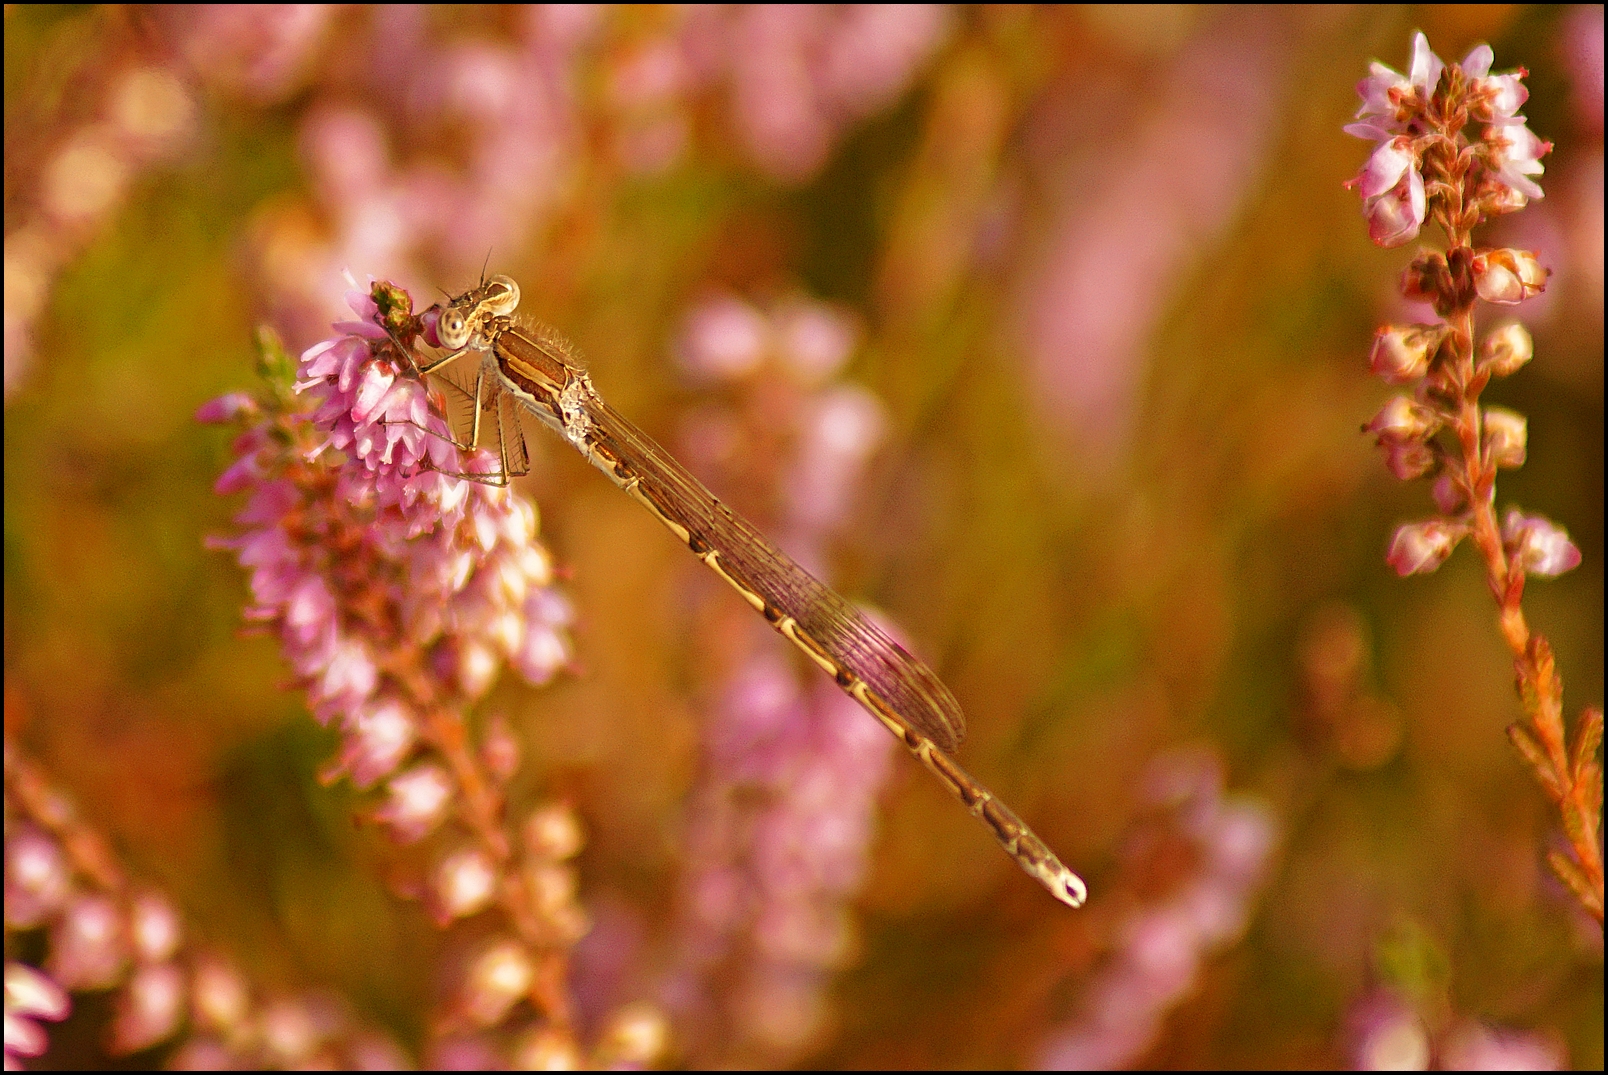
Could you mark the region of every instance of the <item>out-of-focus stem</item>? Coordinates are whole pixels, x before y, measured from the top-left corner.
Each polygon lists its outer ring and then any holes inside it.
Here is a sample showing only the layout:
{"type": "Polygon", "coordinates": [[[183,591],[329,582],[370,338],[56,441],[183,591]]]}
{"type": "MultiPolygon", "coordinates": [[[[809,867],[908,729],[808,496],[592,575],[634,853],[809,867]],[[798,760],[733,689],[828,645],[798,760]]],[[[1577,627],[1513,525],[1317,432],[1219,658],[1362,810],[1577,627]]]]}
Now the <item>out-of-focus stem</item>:
{"type": "Polygon", "coordinates": [[[532,1006],[546,1018],[552,1030],[573,1037],[573,1011],[567,987],[569,973],[567,948],[553,945],[549,930],[544,929],[526,885],[520,882],[510,840],[504,826],[506,815],[501,795],[482,768],[482,763],[471,746],[464,714],[440,702],[430,678],[416,667],[394,667],[390,669],[406,686],[423,715],[423,735],[446,762],[463,796],[462,818],[507,882],[499,886],[497,902],[536,958],[536,969],[528,994],[532,1006]]]}

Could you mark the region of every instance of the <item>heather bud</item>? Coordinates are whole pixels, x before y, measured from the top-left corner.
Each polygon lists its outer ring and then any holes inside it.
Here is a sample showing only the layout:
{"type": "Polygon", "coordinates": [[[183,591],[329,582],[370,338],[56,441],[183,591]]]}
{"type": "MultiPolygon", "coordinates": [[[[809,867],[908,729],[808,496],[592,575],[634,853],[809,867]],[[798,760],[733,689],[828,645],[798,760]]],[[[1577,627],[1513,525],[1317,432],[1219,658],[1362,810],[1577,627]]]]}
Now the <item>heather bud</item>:
{"type": "Polygon", "coordinates": [[[432,763],[421,763],[390,779],[387,786],[389,798],[376,812],[376,819],[390,827],[398,840],[404,844],[415,842],[434,829],[446,815],[454,789],[452,780],[443,768],[432,763]]]}
{"type": "Polygon", "coordinates": [[[1431,494],[1437,509],[1444,515],[1457,515],[1468,506],[1468,499],[1462,483],[1458,481],[1452,472],[1446,472],[1436,478],[1432,485],[1431,494]]]}
{"type": "Polygon", "coordinates": [[[1421,378],[1427,372],[1430,361],[1446,334],[1445,326],[1438,325],[1422,325],[1400,326],[1386,325],[1377,330],[1370,355],[1370,371],[1389,384],[1406,384],[1421,378]]]}
{"type": "Polygon", "coordinates": [[[527,950],[517,941],[507,939],[496,943],[484,951],[471,966],[464,985],[462,1000],[464,1014],[477,1026],[488,1027],[499,1022],[530,988],[535,978],[535,968],[527,950]]]}
{"type": "Polygon", "coordinates": [[[128,959],[127,941],[122,916],[109,898],[97,895],[85,895],[72,899],[52,932],[48,972],[60,983],[70,989],[97,989],[112,984],[122,972],[128,959]]]}
{"type": "Polygon", "coordinates": [[[185,1008],[186,984],[182,972],[170,962],[140,967],[116,999],[116,1011],[110,1032],[112,1054],[121,1056],[144,1050],[167,1039],[177,1029],[185,1008]]]}
{"type": "Polygon", "coordinates": [[[447,921],[476,914],[491,902],[496,893],[497,875],[494,865],[484,853],[473,847],[450,854],[439,863],[433,879],[433,903],[441,918],[447,921]]]}
{"type": "Polygon", "coordinates": [[[481,746],[481,757],[492,776],[500,782],[506,783],[517,772],[520,759],[520,747],[507,720],[500,712],[492,715],[488,720],[481,746]]]}
{"type": "Polygon", "coordinates": [[[1487,459],[1492,465],[1502,468],[1515,468],[1523,465],[1526,457],[1527,422],[1524,416],[1505,408],[1491,407],[1483,410],[1485,448],[1487,459]]]}
{"type": "Polygon", "coordinates": [[[135,899],[130,911],[129,932],[136,956],[144,962],[159,963],[168,960],[178,948],[183,936],[177,913],[165,898],[154,893],[145,893],[135,899]]]}
{"type": "Polygon", "coordinates": [[[1401,443],[1385,443],[1386,466],[1398,480],[1409,481],[1426,475],[1436,466],[1437,458],[1433,450],[1420,440],[1401,443]]]}
{"type": "Polygon", "coordinates": [[[1512,565],[1528,574],[1545,577],[1554,577],[1575,568],[1581,561],[1581,552],[1569,539],[1566,531],[1543,517],[1525,515],[1516,509],[1511,509],[1503,521],[1502,537],[1512,565]]]}
{"type": "Polygon", "coordinates": [[[1380,444],[1399,444],[1423,441],[1436,432],[1443,422],[1432,409],[1404,396],[1396,396],[1391,399],[1365,427],[1364,431],[1375,434],[1380,444]]]}
{"type": "Polygon", "coordinates": [[[234,1033],[248,1014],[250,1002],[247,986],[239,972],[229,965],[209,957],[203,957],[196,964],[192,994],[192,1017],[199,1028],[221,1032],[226,1036],[234,1033]]]}
{"type": "Polygon", "coordinates": [[[526,822],[524,830],[527,850],[534,860],[547,862],[560,862],[575,856],[584,847],[585,836],[574,813],[566,803],[555,802],[544,805],[532,812],[526,822]]]}
{"type": "Polygon", "coordinates": [[[668,1040],[668,1028],[665,1016],[649,1003],[635,1002],[624,1006],[610,1017],[601,1034],[594,1059],[596,1066],[606,1068],[644,1068],[653,1064],[662,1055],[668,1040]]]}
{"type": "Polygon", "coordinates": [[[231,392],[204,403],[195,414],[195,421],[207,424],[221,424],[256,417],[260,409],[255,399],[245,393],[231,392]]]}
{"type": "Polygon", "coordinates": [[[1542,267],[1532,252],[1502,248],[1479,252],[1474,256],[1473,269],[1476,292],[1484,300],[1493,304],[1514,305],[1542,291],[1550,270],[1542,267]]]}
{"type": "Polygon", "coordinates": [[[1364,193],[1378,185],[1381,175],[1394,175],[1390,186],[1381,193],[1371,194],[1362,200],[1362,212],[1368,220],[1368,236],[1377,246],[1390,247],[1403,246],[1418,237],[1428,205],[1423,186],[1423,175],[1408,157],[1394,150],[1390,142],[1378,149],[1359,177],[1352,181],[1364,193]]]}
{"type": "Polygon", "coordinates": [[[1393,537],[1386,561],[1402,576],[1432,572],[1446,560],[1468,531],[1467,525],[1440,519],[1433,519],[1399,526],[1393,537]]]}
{"type": "Polygon", "coordinates": [[[1500,182],[1488,181],[1481,184],[1480,191],[1476,197],[1476,207],[1488,218],[1504,215],[1521,210],[1527,206],[1530,199],[1525,193],[1510,185],[1500,182]]]}
{"type": "Polygon", "coordinates": [[[1523,325],[1515,322],[1499,327],[1487,335],[1481,347],[1481,365],[1483,370],[1496,377],[1510,376],[1529,362],[1533,356],[1533,340],[1523,325]]]}
{"type": "Polygon", "coordinates": [[[582,1070],[584,1061],[571,1035],[551,1026],[544,1025],[530,1029],[518,1039],[513,1048],[513,1063],[516,1070],[551,1071],[582,1070]]]}
{"type": "Polygon", "coordinates": [[[1452,293],[1452,278],[1445,256],[1437,252],[1432,251],[1419,255],[1403,271],[1400,284],[1401,293],[1411,301],[1436,304],[1452,293]]]}

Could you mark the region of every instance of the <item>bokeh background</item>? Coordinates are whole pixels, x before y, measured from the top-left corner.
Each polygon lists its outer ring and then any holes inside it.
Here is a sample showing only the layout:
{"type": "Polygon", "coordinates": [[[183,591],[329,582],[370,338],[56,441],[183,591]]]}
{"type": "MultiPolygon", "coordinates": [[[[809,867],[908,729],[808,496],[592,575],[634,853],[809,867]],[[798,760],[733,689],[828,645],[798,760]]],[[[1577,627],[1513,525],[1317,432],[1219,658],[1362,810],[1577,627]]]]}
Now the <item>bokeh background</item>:
{"type": "MultiPolygon", "coordinates": [[[[843,1066],[1300,1066],[1362,1063],[1403,1010],[1423,1020],[1440,1063],[1500,1055],[1602,1067],[1602,935],[1545,869],[1558,819],[1502,734],[1520,713],[1480,567],[1466,548],[1434,575],[1399,581],[1382,560],[1393,525],[1432,512],[1425,485],[1394,482],[1359,429],[1389,394],[1365,364],[1374,325],[1415,316],[1394,291],[1411,251],[1372,247],[1348,180],[1369,149],[1341,132],[1370,58],[1403,70],[1414,28],[1449,62],[1489,41],[1499,68],[1528,67],[1530,127],[1554,143],[1538,201],[1485,236],[1536,251],[1553,270],[1548,292],[1515,311],[1536,336],[1536,361],[1486,397],[1529,416],[1529,463],[1501,478],[1497,497],[1567,526],[1585,562],[1526,591],[1526,612],[1557,649],[1570,719],[1602,698],[1602,7],[1373,8],[137,8],[5,7],[5,707],[7,735],[43,762],[137,872],[171,894],[192,933],[237,958],[266,989],[331,989],[421,1057],[452,941],[383,885],[385,843],[351,822],[359,795],[316,780],[335,740],[309,719],[271,639],[239,635],[245,580],[230,558],[201,547],[238,506],[212,494],[228,437],[191,419],[204,400],[254,385],[254,328],[271,323],[298,352],[343,315],[344,271],[402,282],[422,305],[493,270],[517,278],[528,309],[577,341],[603,394],[766,526],[786,517],[787,352],[820,356],[876,431],[820,541],[819,570],[896,622],[951,686],[969,717],[964,760],[1089,880],[1091,903],[1075,913],[1051,900],[902,752],[867,779],[875,820],[841,901],[835,942],[778,994],[731,999],[751,954],[740,936],[700,978],[703,1008],[667,996],[688,933],[692,844],[714,772],[707,740],[742,660],[776,661],[814,690],[780,638],[750,639],[744,606],[567,446],[533,435],[532,497],[577,613],[577,671],[538,691],[505,679],[485,705],[508,716],[525,747],[525,793],[568,798],[589,828],[580,895],[597,924],[575,955],[582,1015],[639,995],[669,1006],[682,1061],[843,1066]],[[1178,900],[1215,909],[1180,926],[1178,900]]],[[[44,1065],[88,1063],[103,1012],[88,1004],[54,1034],[44,1065]]]]}

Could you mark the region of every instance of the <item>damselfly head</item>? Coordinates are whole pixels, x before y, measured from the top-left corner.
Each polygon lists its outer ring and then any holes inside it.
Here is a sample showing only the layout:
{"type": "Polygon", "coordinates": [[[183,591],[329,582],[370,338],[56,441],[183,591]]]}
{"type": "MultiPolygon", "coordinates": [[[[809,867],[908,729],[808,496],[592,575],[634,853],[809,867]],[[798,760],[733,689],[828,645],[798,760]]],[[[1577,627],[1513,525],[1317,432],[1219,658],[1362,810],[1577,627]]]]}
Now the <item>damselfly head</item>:
{"type": "Polygon", "coordinates": [[[498,275],[450,302],[443,308],[436,326],[437,337],[443,346],[455,350],[468,345],[472,338],[483,331],[488,321],[509,315],[518,307],[520,296],[518,284],[507,276],[498,275]]]}

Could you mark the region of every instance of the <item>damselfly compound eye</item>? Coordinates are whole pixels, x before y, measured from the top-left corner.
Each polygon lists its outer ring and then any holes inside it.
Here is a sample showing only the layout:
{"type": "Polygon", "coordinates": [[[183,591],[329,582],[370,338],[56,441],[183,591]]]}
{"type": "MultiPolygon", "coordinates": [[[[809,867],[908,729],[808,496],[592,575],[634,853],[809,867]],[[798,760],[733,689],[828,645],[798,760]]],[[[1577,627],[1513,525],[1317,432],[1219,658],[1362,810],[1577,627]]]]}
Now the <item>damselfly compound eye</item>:
{"type": "Polygon", "coordinates": [[[437,335],[443,346],[453,350],[466,346],[469,338],[468,325],[462,312],[452,308],[443,311],[437,323],[437,335]]]}

